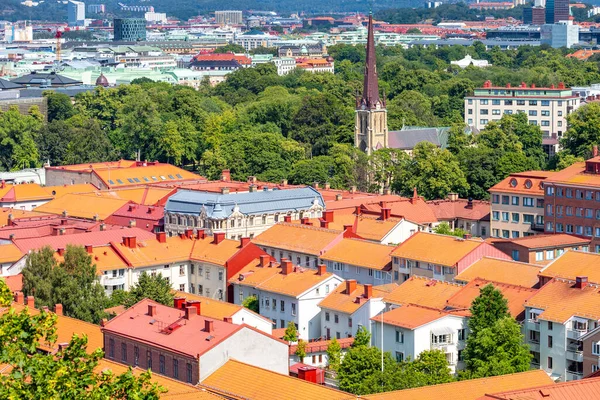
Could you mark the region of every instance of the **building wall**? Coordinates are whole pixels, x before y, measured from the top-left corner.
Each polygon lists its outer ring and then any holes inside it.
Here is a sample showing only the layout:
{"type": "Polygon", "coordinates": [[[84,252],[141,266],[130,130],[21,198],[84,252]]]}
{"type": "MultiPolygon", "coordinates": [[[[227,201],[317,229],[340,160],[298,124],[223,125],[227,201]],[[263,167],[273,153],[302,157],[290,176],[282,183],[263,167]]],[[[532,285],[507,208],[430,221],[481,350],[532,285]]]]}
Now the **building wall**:
{"type": "Polygon", "coordinates": [[[546,265],[553,261],[566,251],[572,249],[578,249],[578,247],[567,246],[563,246],[551,248],[536,249],[532,249],[522,246],[517,243],[507,242],[498,242],[493,245],[496,247],[514,260],[527,263],[542,265],[546,265]]]}
{"type": "Polygon", "coordinates": [[[320,260],[327,265],[327,271],[337,275],[344,280],[354,279],[360,284],[370,284],[375,286],[389,283],[393,283],[393,275],[391,271],[386,271],[378,270],[336,262],[324,260],[320,260]]]}
{"type": "Polygon", "coordinates": [[[232,315],[232,323],[239,325],[244,324],[248,325],[268,334],[272,334],[273,326],[272,321],[266,319],[244,308],[232,315]]]}
{"type": "Polygon", "coordinates": [[[475,249],[469,253],[462,259],[458,263],[454,274],[458,274],[462,272],[475,262],[479,260],[484,257],[492,257],[504,259],[510,259],[510,257],[490,244],[484,242],[475,249]]]}
{"type": "Polygon", "coordinates": [[[47,199],[31,201],[4,202],[0,202],[0,207],[5,208],[11,208],[30,211],[52,200],[51,197],[47,199]]]}
{"type": "Polygon", "coordinates": [[[359,327],[363,326],[371,333],[372,326],[370,319],[384,310],[385,305],[382,299],[372,298],[355,312],[350,314],[323,308],[321,311],[321,336],[326,339],[329,339],[327,332],[327,328],[329,328],[329,334],[330,338],[337,337],[336,333],[340,332],[340,338],[348,337],[348,334],[354,337],[359,327]],[[352,318],[352,327],[349,326],[349,319],[352,318]],[[335,315],[338,315],[338,323],[335,322],[335,315]],[[327,312],[329,315],[329,321],[327,321],[327,312]]]}
{"type": "Polygon", "coordinates": [[[248,328],[244,327],[217,345],[200,356],[200,373],[201,379],[204,379],[219,368],[230,359],[234,359],[247,364],[285,375],[289,375],[289,349],[288,344],[248,328]]]}
{"type": "Polygon", "coordinates": [[[187,291],[196,294],[224,301],[227,301],[226,289],[227,285],[226,269],[222,266],[210,263],[194,261],[196,262],[190,263],[189,280],[187,291]]]}
{"type": "Polygon", "coordinates": [[[22,115],[28,115],[31,107],[36,106],[38,107],[40,112],[44,117],[45,120],[47,120],[48,109],[47,104],[47,97],[40,98],[24,98],[6,99],[0,100],[0,111],[8,111],[11,107],[16,106],[22,115]]]}
{"type": "Polygon", "coordinates": [[[58,186],[90,183],[102,190],[104,189],[108,189],[108,186],[98,178],[95,174],[88,172],[73,171],[54,169],[45,169],[46,179],[46,186],[58,186]]]}
{"type": "Polygon", "coordinates": [[[356,111],[355,126],[355,146],[369,155],[376,149],[378,145],[384,148],[388,148],[388,135],[387,112],[388,111],[384,108],[376,110],[362,110],[360,109],[356,111]]]}
{"type": "Polygon", "coordinates": [[[593,343],[600,342],[600,330],[595,330],[595,332],[588,335],[583,339],[583,348],[582,346],[583,354],[583,376],[585,377],[592,373],[597,371],[600,366],[600,355],[594,354],[592,349],[593,343]]]}
{"type": "Polygon", "coordinates": [[[419,231],[419,225],[415,223],[402,219],[387,235],[383,237],[380,243],[388,245],[391,244],[400,244],[406,240],[415,233],[419,231]]]}
{"type": "Polygon", "coordinates": [[[544,196],[537,196],[529,194],[525,195],[509,192],[491,191],[492,196],[491,211],[491,237],[497,237],[512,238],[521,237],[543,232],[544,204],[544,196]],[[533,207],[523,206],[524,202],[524,198],[533,198],[533,207]],[[533,219],[534,223],[530,224],[524,222],[524,215],[531,215],[533,219]],[[506,195],[509,199],[509,204],[501,204],[506,195]],[[518,222],[512,222],[513,218],[513,214],[518,214],[518,222]],[[503,221],[503,213],[508,213],[508,221],[503,221]],[[518,199],[518,205],[512,205],[513,197],[518,199]],[[538,199],[542,202],[539,205],[538,199]]]}

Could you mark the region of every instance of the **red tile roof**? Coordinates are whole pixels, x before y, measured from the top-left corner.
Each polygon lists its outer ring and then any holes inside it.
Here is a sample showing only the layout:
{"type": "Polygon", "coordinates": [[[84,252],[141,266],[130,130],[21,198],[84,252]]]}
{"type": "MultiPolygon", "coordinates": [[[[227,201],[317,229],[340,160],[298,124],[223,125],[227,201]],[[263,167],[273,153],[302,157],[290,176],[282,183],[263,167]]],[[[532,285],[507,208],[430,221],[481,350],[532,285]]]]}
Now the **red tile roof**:
{"type": "Polygon", "coordinates": [[[484,220],[489,220],[490,208],[490,203],[485,201],[479,201],[475,200],[470,202],[466,199],[459,199],[455,201],[447,200],[438,200],[428,201],[427,203],[438,220],[447,220],[462,219],[475,221],[484,220]]]}
{"type": "Polygon", "coordinates": [[[504,192],[524,194],[528,194],[538,196],[544,196],[544,191],[542,187],[542,182],[547,179],[551,179],[557,173],[548,171],[527,171],[525,172],[511,174],[503,180],[489,189],[490,192],[504,192]]]}
{"type": "Polygon", "coordinates": [[[561,234],[543,234],[523,237],[512,239],[493,239],[492,244],[510,242],[531,249],[535,249],[554,248],[566,246],[579,246],[589,244],[592,240],[563,233],[561,234]]]}
{"type": "Polygon", "coordinates": [[[600,378],[591,378],[589,379],[579,380],[567,382],[562,382],[554,384],[523,389],[508,391],[492,394],[487,394],[478,400],[494,400],[492,399],[506,400],[595,400],[600,398],[600,378]]]}
{"type": "MultiPolygon", "coordinates": [[[[305,348],[306,353],[308,354],[320,352],[325,352],[332,340],[320,340],[306,343],[305,348]]],[[[354,338],[350,337],[351,338],[346,338],[336,339],[342,349],[350,348],[354,342],[354,338]]],[[[297,344],[290,346],[289,353],[291,355],[295,354],[297,348],[297,344]]]]}
{"type": "Polygon", "coordinates": [[[436,223],[438,219],[430,206],[424,201],[422,197],[417,197],[416,199],[400,198],[400,200],[382,202],[375,204],[362,204],[361,209],[362,213],[381,215],[381,208],[390,208],[392,217],[404,218],[409,221],[422,224],[436,223]]]}
{"type": "Polygon", "coordinates": [[[22,273],[17,275],[11,276],[7,276],[3,278],[6,284],[12,293],[13,292],[22,291],[23,287],[23,277],[22,273]]]}

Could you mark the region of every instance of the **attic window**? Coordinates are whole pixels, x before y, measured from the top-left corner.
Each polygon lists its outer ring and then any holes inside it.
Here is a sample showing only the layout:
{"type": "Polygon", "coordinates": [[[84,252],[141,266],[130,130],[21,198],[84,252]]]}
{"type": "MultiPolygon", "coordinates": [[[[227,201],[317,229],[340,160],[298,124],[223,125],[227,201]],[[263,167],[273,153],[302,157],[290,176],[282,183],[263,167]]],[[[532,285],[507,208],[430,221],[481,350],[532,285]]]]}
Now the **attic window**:
{"type": "Polygon", "coordinates": [[[112,180],[108,180],[108,183],[112,185],[113,185],[116,183],[112,180]]]}
{"type": "Polygon", "coordinates": [[[512,187],[516,187],[518,182],[517,181],[515,178],[512,178],[510,181],[510,186],[512,187]]]}
{"type": "Polygon", "coordinates": [[[127,178],[127,179],[129,183],[134,183],[134,182],[132,178],[127,178]]]}
{"type": "Polygon", "coordinates": [[[164,176],[160,176],[160,177],[162,180],[166,180],[167,178],[164,176]]]}
{"type": "Polygon", "coordinates": [[[153,181],[158,181],[158,179],[154,176],[151,177],[153,181]]]}
{"type": "Polygon", "coordinates": [[[171,179],[175,179],[173,175],[169,175],[167,176],[171,179]]]}
{"type": "Polygon", "coordinates": [[[137,178],[133,178],[134,181],[138,183],[140,183],[140,180],[137,178]]]}
{"type": "Polygon", "coordinates": [[[123,184],[123,181],[119,179],[117,179],[117,181],[119,184],[123,184]]]}
{"type": "Polygon", "coordinates": [[[176,174],[176,177],[180,179],[184,179],[183,178],[181,174],[176,174]]]}
{"type": "Polygon", "coordinates": [[[525,186],[528,190],[529,189],[532,187],[532,181],[528,179],[525,182],[525,186]]]}
{"type": "Polygon", "coordinates": [[[149,182],[150,180],[146,177],[144,175],[143,179],[144,181],[149,182]]]}

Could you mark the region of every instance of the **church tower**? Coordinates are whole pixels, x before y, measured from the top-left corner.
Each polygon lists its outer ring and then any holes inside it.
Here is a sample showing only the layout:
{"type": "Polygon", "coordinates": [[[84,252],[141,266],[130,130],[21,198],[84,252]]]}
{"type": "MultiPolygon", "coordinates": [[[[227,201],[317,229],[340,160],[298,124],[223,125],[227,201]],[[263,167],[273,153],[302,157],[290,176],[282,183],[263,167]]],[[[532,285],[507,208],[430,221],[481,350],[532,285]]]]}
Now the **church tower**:
{"type": "Polygon", "coordinates": [[[375,150],[382,148],[388,147],[388,136],[387,113],[385,99],[380,99],[378,84],[378,77],[376,69],[376,53],[375,49],[373,25],[372,13],[370,13],[368,24],[368,34],[366,52],[366,62],[364,76],[364,85],[362,98],[357,97],[356,102],[355,133],[355,146],[370,155],[375,150]]]}

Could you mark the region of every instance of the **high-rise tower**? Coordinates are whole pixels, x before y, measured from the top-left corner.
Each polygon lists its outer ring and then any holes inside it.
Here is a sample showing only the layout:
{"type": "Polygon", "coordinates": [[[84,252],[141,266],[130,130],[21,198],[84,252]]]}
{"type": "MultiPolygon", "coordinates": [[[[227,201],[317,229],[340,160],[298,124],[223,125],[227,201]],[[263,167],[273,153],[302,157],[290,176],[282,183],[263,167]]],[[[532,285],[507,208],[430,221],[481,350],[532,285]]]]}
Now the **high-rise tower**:
{"type": "Polygon", "coordinates": [[[378,77],[376,67],[376,56],[374,36],[372,15],[370,12],[368,24],[368,32],[366,52],[366,62],[364,76],[364,85],[362,97],[357,97],[356,102],[355,135],[355,146],[370,155],[376,149],[388,147],[388,137],[387,114],[385,99],[380,99],[378,84],[378,77]]]}

